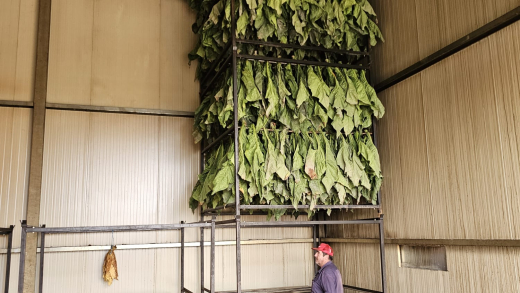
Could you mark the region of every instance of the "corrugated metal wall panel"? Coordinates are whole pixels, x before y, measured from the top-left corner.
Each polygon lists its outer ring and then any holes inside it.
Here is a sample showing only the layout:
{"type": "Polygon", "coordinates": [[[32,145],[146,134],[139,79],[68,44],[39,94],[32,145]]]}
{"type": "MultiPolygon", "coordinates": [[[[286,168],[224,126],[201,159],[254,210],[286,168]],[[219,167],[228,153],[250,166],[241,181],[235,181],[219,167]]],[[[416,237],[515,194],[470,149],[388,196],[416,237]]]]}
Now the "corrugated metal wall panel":
{"type": "MultiPolygon", "coordinates": [[[[383,92],[379,95],[387,110],[385,117],[379,123],[378,140],[384,178],[382,189],[383,208],[386,215],[385,235],[390,238],[429,239],[518,239],[520,223],[514,216],[513,208],[520,205],[520,174],[519,151],[520,123],[513,118],[519,115],[520,108],[519,93],[520,43],[514,38],[520,31],[520,23],[516,23],[383,92]]],[[[330,237],[375,237],[374,230],[352,228],[354,229],[332,230],[330,237]]]]}
{"type": "Polygon", "coordinates": [[[110,1],[88,0],[73,1],[53,0],[49,60],[49,69],[48,102],[71,104],[161,109],[166,110],[194,111],[198,104],[198,83],[195,79],[196,64],[189,66],[187,56],[196,43],[196,35],[191,32],[191,25],[195,20],[195,15],[185,1],[171,0],[126,0],[110,1]]]}
{"type": "MultiPolygon", "coordinates": [[[[520,33],[520,24],[517,23],[502,30],[494,35],[489,39],[490,49],[492,56],[496,56],[495,60],[492,64],[493,70],[493,77],[499,132],[499,137],[502,159],[502,176],[504,180],[505,192],[504,201],[511,207],[520,207],[520,119],[515,118],[520,116],[520,53],[520,42],[517,37],[520,33]]],[[[515,239],[520,239],[520,219],[512,213],[508,215],[508,221],[511,221],[513,229],[512,236],[515,239]]]]}
{"type": "Polygon", "coordinates": [[[520,0],[499,0],[495,1],[477,0],[438,0],[430,1],[414,0],[380,1],[374,0],[372,2],[379,19],[379,24],[387,43],[378,44],[374,49],[374,76],[376,84],[415,63],[493,20],[519,6],[520,0]]]}
{"type": "MultiPolygon", "coordinates": [[[[123,225],[152,224],[157,222],[158,184],[159,176],[158,155],[159,118],[154,116],[107,114],[49,110],[47,116],[46,138],[44,152],[44,166],[40,223],[50,226],[123,225]]],[[[111,236],[109,232],[102,235],[57,235],[49,238],[48,246],[63,245],[111,244],[111,236]]],[[[132,234],[126,233],[115,233],[115,243],[152,243],[156,241],[155,232],[141,232],[132,234]]]]}
{"type": "MultiPolygon", "coordinates": [[[[20,220],[25,218],[28,183],[28,174],[30,153],[31,117],[32,110],[19,108],[0,107],[0,227],[9,227],[9,225],[16,225],[13,237],[13,247],[19,247],[20,239],[20,220]]],[[[7,248],[7,237],[0,237],[0,248],[7,248]]]]}
{"type": "MultiPolygon", "coordinates": [[[[242,288],[246,289],[310,285],[313,277],[313,268],[314,262],[312,244],[300,244],[248,245],[242,246],[242,288]]],[[[236,272],[235,265],[236,261],[235,246],[224,246],[222,247],[216,247],[216,273],[215,277],[216,281],[216,290],[232,290],[236,289],[236,272]]],[[[210,275],[209,248],[205,249],[205,273],[206,287],[209,288],[209,281],[210,275]]]]}
{"type": "MultiPolygon", "coordinates": [[[[101,273],[105,251],[57,253],[47,253],[45,257],[44,278],[44,292],[109,292],[175,292],[180,292],[180,248],[167,249],[127,250],[115,251],[118,264],[119,281],[115,281],[110,287],[102,280],[101,273]]],[[[280,287],[310,285],[313,277],[313,252],[310,244],[296,244],[278,244],[257,246],[251,245],[243,245],[242,256],[242,283],[244,289],[251,288],[280,287]]],[[[236,288],[235,267],[235,246],[218,246],[216,250],[216,290],[231,290],[236,288]]],[[[197,291],[200,285],[199,262],[199,248],[187,248],[185,259],[186,268],[185,273],[185,286],[192,291],[197,291]]],[[[205,250],[205,285],[208,289],[210,285],[209,272],[209,256],[210,250],[208,246],[205,250]]]]}
{"type": "MultiPolygon", "coordinates": [[[[19,255],[20,254],[12,254],[11,261],[10,279],[9,286],[9,291],[7,292],[17,292],[18,286],[19,260],[20,262],[19,255]]],[[[6,261],[7,259],[5,254],[0,254],[0,289],[4,291],[5,285],[5,275],[6,261]]]]}
{"type": "MultiPolygon", "coordinates": [[[[199,168],[200,148],[193,143],[192,133],[193,119],[162,117],[159,120],[159,153],[157,158],[159,166],[157,213],[157,223],[162,224],[185,222],[194,222],[199,220],[199,214],[198,210],[193,213],[189,207],[189,198],[199,173],[199,168]]],[[[180,242],[180,234],[176,231],[169,232],[158,232],[157,242],[180,242]]],[[[187,229],[185,232],[185,241],[197,241],[200,233],[198,229],[187,229]]]]}
{"type": "MultiPolygon", "coordinates": [[[[385,245],[388,293],[425,293],[494,292],[515,293],[520,291],[519,279],[520,263],[520,248],[496,247],[446,246],[448,271],[437,271],[399,267],[398,245],[385,245]]],[[[344,283],[351,285],[380,290],[379,253],[379,245],[367,244],[359,244],[335,243],[333,247],[335,251],[335,262],[342,273],[344,283]]]]}
{"type": "Polygon", "coordinates": [[[38,0],[7,0],[2,2],[2,9],[0,12],[0,78],[2,82],[0,88],[0,100],[29,101],[33,100],[36,44],[37,18],[37,14],[38,0]]]}

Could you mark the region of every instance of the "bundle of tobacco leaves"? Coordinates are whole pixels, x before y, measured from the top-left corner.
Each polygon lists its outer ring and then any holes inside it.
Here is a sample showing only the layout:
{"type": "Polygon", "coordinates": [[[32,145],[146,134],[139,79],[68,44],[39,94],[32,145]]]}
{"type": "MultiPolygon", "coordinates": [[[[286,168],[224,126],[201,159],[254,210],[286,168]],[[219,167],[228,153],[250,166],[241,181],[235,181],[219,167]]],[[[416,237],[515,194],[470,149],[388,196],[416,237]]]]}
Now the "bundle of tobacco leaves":
{"type": "MultiPolygon", "coordinates": [[[[307,66],[242,60],[237,63],[237,80],[239,139],[238,151],[239,163],[239,195],[241,204],[310,205],[308,213],[312,215],[315,205],[375,204],[382,181],[379,155],[372,139],[371,129],[373,116],[378,119],[384,115],[385,109],[368,80],[364,70],[316,66],[307,66]]],[[[192,30],[199,35],[199,43],[189,56],[191,60],[199,60],[198,76],[205,74],[230,40],[231,14],[236,13],[236,37],[240,39],[315,46],[342,50],[365,51],[376,44],[378,39],[383,40],[374,11],[367,0],[235,0],[235,12],[231,11],[231,0],[188,0],[192,8],[197,9],[197,20],[192,30]]],[[[231,137],[206,154],[206,164],[189,201],[192,209],[199,207],[210,208],[235,203],[235,179],[234,144],[231,137]]],[[[195,113],[194,130],[193,134],[196,142],[204,141],[209,143],[234,125],[233,79],[231,68],[223,71],[209,90],[205,91],[202,101],[195,113]]],[[[363,62],[358,55],[339,57],[329,52],[263,46],[238,42],[238,53],[347,64],[363,62]]],[[[275,209],[267,211],[276,218],[286,213],[286,209],[275,209]]],[[[291,210],[296,217],[301,211],[291,210]]],[[[219,70],[223,64],[219,64],[214,70],[219,70]]]]}
{"type": "MultiPolygon", "coordinates": [[[[360,204],[375,204],[382,179],[378,154],[369,132],[373,117],[382,118],[385,110],[365,76],[365,72],[353,69],[325,68],[310,66],[296,66],[246,61],[239,63],[238,114],[240,121],[239,144],[239,167],[241,204],[310,205],[312,210],[315,205],[360,204]]],[[[205,208],[234,203],[234,146],[230,139],[207,155],[206,167],[194,189],[190,202],[192,210],[203,204],[205,208]]],[[[231,76],[228,72],[221,85],[206,96],[195,114],[194,137],[197,142],[204,138],[216,137],[226,129],[233,127],[233,100],[231,76]]],[[[271,211],[277,219],[287,211],[283,209],[271,211]]]]}
{"type": "Polygon", "coordinates": [[[112,246],[108,253],[106,254],[103,265],[103,272],[102,276],[104,280],[104,281],[108,282],[109,287],[111,285],[114,279],[118,280],[117,262],[116,259],[114,251],[114,250],[118,248],[116,246],[112,246]]]}
{"type": "MultiPolygon", "coordinates": [[[[377,20],[374,10],[367,0],[235,0],[236,36],[241,39],[307,45],[346,50],[367,51],[368,45],[375,46],[378,40],[384,40],[382,35],[377,25],[377,20]]],[[[200,37],[196,48],[189,54],[190,60],[199,60],[199,76],[209,68],[211,63],[217,58],[230,38],[231,18],[231,0],[188,0],[191,7],[197,11],[197,19],[191,29],[200,37]]],[[[280,56],[299,59],[307,58],[324,59],[317,52],[298,50],[263,47],[255,50],[252,45],[240,44],[238,51],[258,54],[280,56]]]]}

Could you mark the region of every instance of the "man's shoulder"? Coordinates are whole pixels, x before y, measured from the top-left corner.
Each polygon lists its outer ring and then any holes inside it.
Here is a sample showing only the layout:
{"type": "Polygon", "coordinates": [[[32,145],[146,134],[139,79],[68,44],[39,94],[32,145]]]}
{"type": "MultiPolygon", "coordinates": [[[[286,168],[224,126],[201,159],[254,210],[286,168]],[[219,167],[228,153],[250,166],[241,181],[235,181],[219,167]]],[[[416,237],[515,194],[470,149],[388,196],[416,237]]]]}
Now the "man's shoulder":
{"type": "Polygon", "coordinates": [[[334,263],[331,261],[327,263],[323,268],[323,272],[336,272],[334,271],[338,270],[334,263]]]}

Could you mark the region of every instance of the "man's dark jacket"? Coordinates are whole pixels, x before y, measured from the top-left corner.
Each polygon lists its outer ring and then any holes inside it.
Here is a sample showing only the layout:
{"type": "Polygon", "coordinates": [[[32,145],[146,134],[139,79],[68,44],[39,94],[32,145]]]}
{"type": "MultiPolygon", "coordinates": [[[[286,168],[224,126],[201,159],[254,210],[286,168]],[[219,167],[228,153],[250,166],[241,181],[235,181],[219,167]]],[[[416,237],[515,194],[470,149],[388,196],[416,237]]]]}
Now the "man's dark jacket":
{"type": "Polygon", "coordinates": [[[343,288],[342,279],[339,271],[332,261],[327,262],[318,272],[312,282],[312,293],[342,293],[344,292],[343,288]]]}

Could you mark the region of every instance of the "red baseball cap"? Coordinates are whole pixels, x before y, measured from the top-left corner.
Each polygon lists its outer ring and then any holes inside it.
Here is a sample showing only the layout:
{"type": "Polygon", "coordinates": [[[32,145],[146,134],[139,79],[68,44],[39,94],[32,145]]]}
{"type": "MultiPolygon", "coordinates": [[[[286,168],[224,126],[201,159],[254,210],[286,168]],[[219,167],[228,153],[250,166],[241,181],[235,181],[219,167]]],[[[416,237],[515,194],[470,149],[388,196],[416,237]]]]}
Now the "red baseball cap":
{"type": "Polygon", "coordinates": [[[326,243],[322,243],[316,248],[311,248],[314,250],[320,251],[331,256],[333,256],[333,251],[331,247],[327,244],[326,243]]]}

